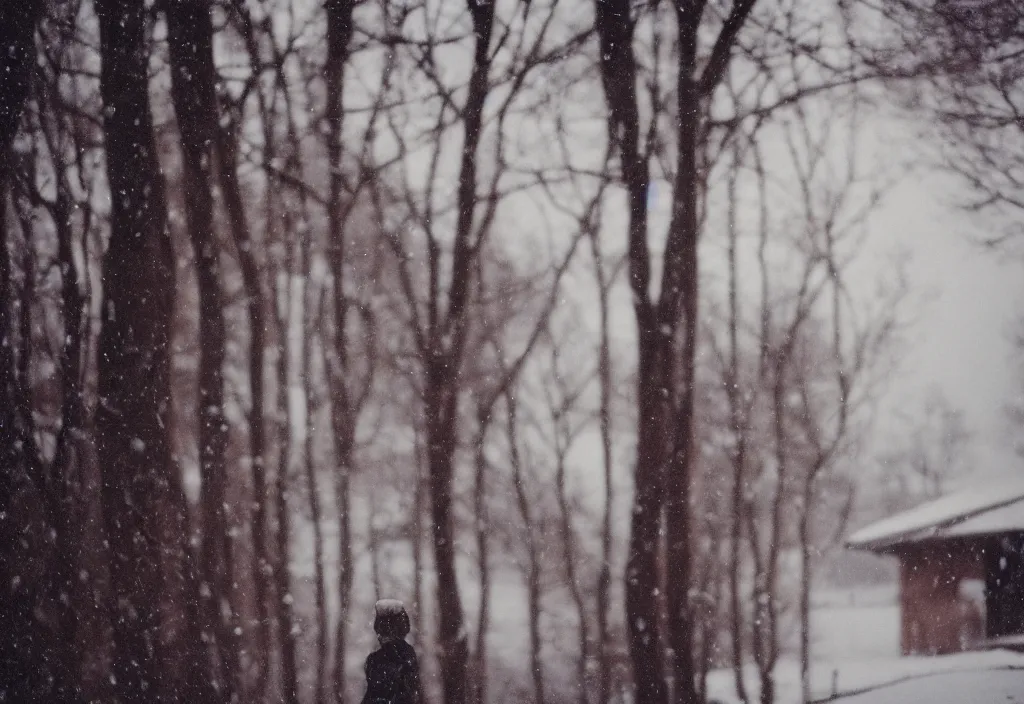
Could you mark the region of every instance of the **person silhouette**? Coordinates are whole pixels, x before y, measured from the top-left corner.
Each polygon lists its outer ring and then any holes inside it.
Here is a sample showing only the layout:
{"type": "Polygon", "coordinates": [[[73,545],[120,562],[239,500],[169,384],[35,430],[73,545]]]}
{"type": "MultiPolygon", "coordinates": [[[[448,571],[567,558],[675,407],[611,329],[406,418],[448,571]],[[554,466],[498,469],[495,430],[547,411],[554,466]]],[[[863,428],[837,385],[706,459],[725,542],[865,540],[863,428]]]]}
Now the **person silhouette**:
{"type": "Polygon", "coordinates": [[[361,704],[420,704],[418,661],[413,647],[404,640],[410,630],[410,621],[402,602],[394,599],[383,599],[376,602],[374,628],[381,646],[367,656],[365,663],[367,688],[361,704]]]}

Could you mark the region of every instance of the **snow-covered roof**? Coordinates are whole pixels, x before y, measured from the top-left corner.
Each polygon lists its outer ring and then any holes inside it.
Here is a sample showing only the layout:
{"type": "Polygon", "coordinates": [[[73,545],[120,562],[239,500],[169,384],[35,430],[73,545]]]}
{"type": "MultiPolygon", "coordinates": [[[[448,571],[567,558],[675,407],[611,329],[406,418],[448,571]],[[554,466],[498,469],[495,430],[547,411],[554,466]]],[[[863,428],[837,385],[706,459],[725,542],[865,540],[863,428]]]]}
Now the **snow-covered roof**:
{"type": "Polygon", "coordinates": [[[847,547],[884,551],[905,544],[929,540],[997,534],[1020,531],[1024,531],[1024,477],[1011,480],[981,485],[942,497],[869,525],[855,532],[847,541],[847,547]]]}

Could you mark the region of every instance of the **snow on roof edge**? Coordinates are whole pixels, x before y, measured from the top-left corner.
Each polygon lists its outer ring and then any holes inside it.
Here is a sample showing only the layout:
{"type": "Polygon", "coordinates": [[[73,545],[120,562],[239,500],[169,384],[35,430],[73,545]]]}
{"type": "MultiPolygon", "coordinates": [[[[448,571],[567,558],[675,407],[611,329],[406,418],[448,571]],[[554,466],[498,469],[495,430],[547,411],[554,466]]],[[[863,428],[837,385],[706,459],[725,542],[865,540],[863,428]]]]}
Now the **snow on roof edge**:
{"type": "Polygon", "coordinates": [[[868,525],[854,532],[845,542],[846,547],[858,549],[880,550],[900,543],[925,539],[933,535],[940,529],[987,511],[1005,506],[1024,499],[1024,478],[1016,478],[1009,482],[990,483],[944,496],[868,525]]]}

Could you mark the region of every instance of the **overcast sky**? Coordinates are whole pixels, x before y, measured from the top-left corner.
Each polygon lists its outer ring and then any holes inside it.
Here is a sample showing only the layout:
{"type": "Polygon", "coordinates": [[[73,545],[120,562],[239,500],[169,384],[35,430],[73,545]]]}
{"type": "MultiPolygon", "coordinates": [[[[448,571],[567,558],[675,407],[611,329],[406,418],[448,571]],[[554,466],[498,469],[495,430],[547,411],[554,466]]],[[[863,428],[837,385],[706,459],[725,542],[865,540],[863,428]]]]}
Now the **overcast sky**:
{"type": "Polygon", "coordinates": [[[1009,336],[1015,316],[1024,315],[1024,261],[988,251],[971,242],[970,235],[982,235],[993,223],[958,211],[950,206],[956,187],[945,179],[914,176],[905,180],[885,203],[874,221],[877,243],[904,247],[911,253],[910,278],[918,297],[928,299],[916,306],[917,313],[902,362],[891,383],[886,404],[902,405],[910,398],[920,399],[931,383],[941,388],[953,405],[963,409],[975,437],[974,454],[978,472],[985,475],[1024,471],[1024,462],[1013,455],[1002,408],[1023,384],[1015,378],[1009,336]]]}

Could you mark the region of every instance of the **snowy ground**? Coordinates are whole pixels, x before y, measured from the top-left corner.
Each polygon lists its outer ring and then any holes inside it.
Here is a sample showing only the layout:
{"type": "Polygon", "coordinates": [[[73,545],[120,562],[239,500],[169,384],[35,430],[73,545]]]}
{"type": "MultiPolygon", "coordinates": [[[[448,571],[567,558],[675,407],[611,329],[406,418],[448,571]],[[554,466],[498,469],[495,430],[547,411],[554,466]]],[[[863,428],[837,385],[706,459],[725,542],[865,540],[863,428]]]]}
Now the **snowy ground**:
{"type": "MultiPolygon", "coordinates": [[[[1024,655],[1002,651],[925,658],[881,658],[856,661],[836,662],[812,668],[812,696],[817,700],[829,700],[835,694],[840,704],[888,704],[892,703],[953,704],[1024,704],[1024,655]],[[1006,696],[1014,692],[1017,698],[1006,696]]],[[[777,704],[795,704],[800,701],[799,670],[796,660],[788,659],[780,663],[776,670],[777,704]]],[[[709,676],[709,698],[725,704],[738,704],[731,671],[716,671],[709,676]]],[[[751,670],[746,673],[752,699],[756,698],[756,674],[751,670]]]]}
{"type": "MultiPolygon", "coordinates": [[[[814,610],[813,636],[817,655],[811,671],[812,695],[817,701],[833,698],[840,704],[1024,704],[1024,655],[1003,650],[938,657],[899,657],[899,614],[893,589],[879,588],[849,592],[829,592],[821,595],[814,610]]],[[[792,657],[780,661],[775,673],[778,704],[795,704],[800,701],[799,664],[792,657]]],[[[732,670],[711,672],[708,683],[709,697],[724,704],[738,704],[732,670]]],[[[753,668],[744,673],[751,699],[756,701],[757,677],[753,668]]]]}
{"type": "Polygon", "coordinates": [[[1024,704],[1024,669],[1004,669],[1000,670],[984,670],[950,673],[942,673],[911,678],[881,687],[835,700],[839,704],[904,704],[910,702],[925,702],[932,704],[1024,704]]]}

